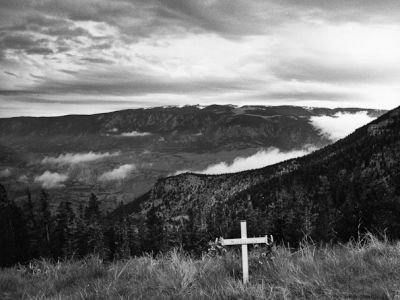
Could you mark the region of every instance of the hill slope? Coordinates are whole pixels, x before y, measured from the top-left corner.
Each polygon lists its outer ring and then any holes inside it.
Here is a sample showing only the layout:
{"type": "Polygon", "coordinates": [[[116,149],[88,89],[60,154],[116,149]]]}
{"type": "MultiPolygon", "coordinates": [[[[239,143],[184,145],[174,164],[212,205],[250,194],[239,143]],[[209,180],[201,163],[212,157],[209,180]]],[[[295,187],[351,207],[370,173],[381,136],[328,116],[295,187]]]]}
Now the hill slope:
{"type": "Polygon", "coordinates": [[[400,108],[397,108],[358,130],[346,138],[304,157],[261,169],[233,174],[214,176],[191,174],[184,174],[159,180],[152,190],[140,199],[140,203],[131,204],[136,213],[147,214],[148,218],[156,218],[165,235],[184,242],[178,233],[189,230],[195,239],[216,236],[238,236],[236,224],[242,219],[248,219],[250,235],[274,234],[277,238],[288,242],[297,243],[305,233],[318,241],[337,239],[345,240],[367,231],[384,231],[391,236],[400,238],[400,108]]]}

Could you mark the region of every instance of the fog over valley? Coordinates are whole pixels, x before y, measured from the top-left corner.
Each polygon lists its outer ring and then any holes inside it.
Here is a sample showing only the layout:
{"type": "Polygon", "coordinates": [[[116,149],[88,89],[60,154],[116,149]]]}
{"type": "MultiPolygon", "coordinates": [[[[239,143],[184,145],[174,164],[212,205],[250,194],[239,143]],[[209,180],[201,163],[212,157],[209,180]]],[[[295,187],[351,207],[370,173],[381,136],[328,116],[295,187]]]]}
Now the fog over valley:
{"type": "Polygon", "coordinates": [[[31,188],[34,194],[42,188],[56,194],[62,194],[77,203],[91,191],[96,192],[106,209],[110,209],[120,202],[127,202],[144,193],[161,177],[190,172],[202,174],[218,174],[239,172],[263,167],[308,154],[345,136],[379,116],[383,111],[359,109],[330,109],[283,106],[215,106],[164,107],[142,110],[122,111],[109,114],[85,116],[70,116],[52,119],[0,119],[0,143],[3,154],[0,176],[9,188],[11,195],[24,197],[24,189],[31,188]],[[30,122],[29,127],[19,127],[18,122],[30,122]]]}

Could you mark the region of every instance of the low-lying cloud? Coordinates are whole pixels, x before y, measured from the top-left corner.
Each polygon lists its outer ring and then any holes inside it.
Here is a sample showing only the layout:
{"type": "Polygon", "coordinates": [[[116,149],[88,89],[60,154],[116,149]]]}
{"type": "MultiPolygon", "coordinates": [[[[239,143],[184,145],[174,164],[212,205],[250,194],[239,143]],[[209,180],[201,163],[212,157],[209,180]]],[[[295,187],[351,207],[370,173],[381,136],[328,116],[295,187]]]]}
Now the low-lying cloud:
{"type": "Polygon", "coordinates": [[[339,112],[333,116],[314,116],[310,118],[311,124],[321,132],[321,134],[334,141],[338,140],[345,137],[361,126],[365,125],[374,120],[375,118],[368,115],[366,111],[354,113],[343,113],[339,112]]]}
{"type": "Polygon", "coordinates": [[[151,134],[153,133],[145,132],[131,131],[133,132],[127,132],[121,133],[121,136],[128,137],[141,137],[153,135],[151,134]]]}
{"type": "Polygon", "coordinates": [[[103,153],[97,153],[90,151],[92,152],[84,153],[75,153],[77,154],[71,153],[61,154],[57,157],[45,157],[42,161],[43,164],[56,164],[60,165],[75,164],[84,162],[88,162],[106,158],[108,157],[117,156],[120,154],[117,152],[111,153],[107,152],[103,153]]]}
{"type": "Polygon", "coordinates": [[[65,186],[64,183],[68,178],[68,176],[64,174],[54,173],[53,173],[49,171],[45,171],[42,175],[38,176],[35,177],[34,182],[36,183],[40,183],[42,187],[42,188],[49,189],[60,188],[65,186]]]}
{"type": "Polygon", "coordinates": [[[17,182],[24,183],[28,183],[29,181],[29,179],[27,175],[23,175],[19,176],[17,180],[19,181],[17,182]]]}
{"type": "MultiPolygon", "coordinates": [[[[208,166],[205,170],[199,171],[194,171],[194,173],[214,175],[212,174],[220,174],[240,172],[242,171],[260,168],[271,165],[290,159],[298,157],[303,156],[310,153],[317,149],[313,147],[309,147],[301,150],[295,150],[287,152],[281,152],[278,148],[272,147],[265,150],[258,151],[257,153],[251,156],[247,157],[236,157],[232,163],[223,162],[216,164],[208,166]]],[[[193,172],[188,170],[177,171],[175,175],[187,172],[193,172]]]]}
{"type": "Polygon", "coordinates": [[[121,180],[126,178],[132,171],[136,169],[136,166],[133,164],[126,164],[107,172],[103,173],[99,178],[100,181],[106,181],[121,180]]]}
{"type": "Polygon", "coordinates": [[[0,173],[0,178],[6,178],[10,176],[11,175],[11,171],[7,168],[8,169],[1,170],[0,173]]]}

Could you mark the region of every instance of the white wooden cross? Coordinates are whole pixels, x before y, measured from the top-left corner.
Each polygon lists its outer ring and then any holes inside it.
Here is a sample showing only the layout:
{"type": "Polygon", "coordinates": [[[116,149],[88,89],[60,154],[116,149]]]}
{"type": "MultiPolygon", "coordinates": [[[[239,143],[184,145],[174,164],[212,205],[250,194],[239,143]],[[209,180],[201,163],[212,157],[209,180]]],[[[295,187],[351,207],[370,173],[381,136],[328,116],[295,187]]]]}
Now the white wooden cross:
{"type": "Polygon", "coordinates": [[[245,285],[249,279],[248,262],[248,249],[247,244],[260,244],[264,243],[268,245],[273,243],[273,235],[263,237],[253,238],[247,238],[247,228],[246,221],[241,221],[241,238],[237,239],[226,239],[220,238],[220,242],[223,246],[238,245],[242,245],[242,259],[243,277],[243,281],[245,285]]]}

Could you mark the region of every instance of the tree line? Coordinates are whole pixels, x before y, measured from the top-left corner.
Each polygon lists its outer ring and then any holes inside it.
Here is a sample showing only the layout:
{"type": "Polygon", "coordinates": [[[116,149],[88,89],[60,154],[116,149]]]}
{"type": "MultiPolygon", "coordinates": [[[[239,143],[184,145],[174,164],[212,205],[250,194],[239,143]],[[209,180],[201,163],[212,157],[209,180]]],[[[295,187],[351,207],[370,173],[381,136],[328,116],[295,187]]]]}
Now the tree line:
{"type": "Polygon", "coordinates": [[[26,263],[33,259],[44,258],[59,260],[66,258],[81,258],[91,254],[95,254],[106,260],[120,259],[145,253],[157,253],[182,244],[182,240],[191,250],[192,244],[188,241],[196,239],[186,231],[180,231],[179,238],[174,235],[176,231],[168,235],[164,224],[153,208],[145,214],[119,214],[111,218],[101,212],[98,198],[93,192],[89,197],[86,205],[80,204],[77,208],[69,201],[62,201],[54,212],[50,208],[51,198],[46,190],[41,190],[40,195],[33,200],[30,190],[26,190],[26,206],[19,206],[7,196],[6,188],[0,184],[0,267],[12,266],[18,263],[26,263]]]}

